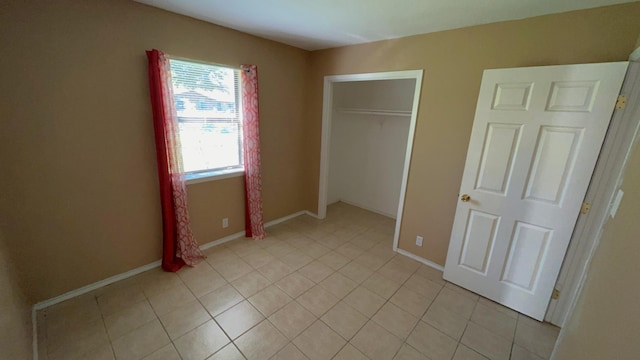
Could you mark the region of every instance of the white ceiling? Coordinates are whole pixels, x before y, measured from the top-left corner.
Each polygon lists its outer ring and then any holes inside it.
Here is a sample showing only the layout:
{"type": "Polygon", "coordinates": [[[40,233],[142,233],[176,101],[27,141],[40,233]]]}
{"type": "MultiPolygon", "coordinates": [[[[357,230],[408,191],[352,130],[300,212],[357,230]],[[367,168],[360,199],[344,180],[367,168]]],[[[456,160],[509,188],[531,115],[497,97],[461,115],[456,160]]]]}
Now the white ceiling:
{"type": "Polygon", "coordinates": [[[314,0],[134,0],[139,2],[220,25],[308,50],[314,50],[394,38],[502,21],[629,2],[631,0],[314,0]]]}

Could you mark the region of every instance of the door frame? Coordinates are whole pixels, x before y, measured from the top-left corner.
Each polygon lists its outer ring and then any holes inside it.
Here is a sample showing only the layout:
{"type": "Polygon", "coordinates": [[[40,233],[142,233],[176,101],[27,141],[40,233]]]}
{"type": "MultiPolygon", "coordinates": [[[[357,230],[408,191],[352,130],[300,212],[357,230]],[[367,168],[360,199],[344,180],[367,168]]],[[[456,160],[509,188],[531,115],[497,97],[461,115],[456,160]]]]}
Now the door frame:
{"type": "Polygon", "coordinates": [[[317,218],[323,219],[326,217],[327,201],[328,193],[331,126],[333,114],[333,101],[334,85],[337,83],[363,81],[414,79],[415,83],[414,96],[410,120],[409,130],[404,163],[399,203],[397,214],[393,246],[394,251],[397,250],[398,241],[404,205],[409,170],[420,98],[423,74],[424,70],[419,70],[410,70],[386,72],[352,74],[325,76],[324,80],[323,99],[322,122],[321,150],[319,188],[317,218]]]}
{"type": "Polygon", "coordinates": [[[556,288],[562,292],[557,300],[551,300],[544,319],[565,329],[567,322],[574,310],[585,282],[591,261],[598,246],[604,225],[608,221],[614,200],[621,185],[628,158],[640,135],[640,62],[631,61],[629,65],[620,94],[628,96],[627,104],[625,109],[616,109],[613,113],[610,126],[584,201],[591,204],[591,210],[588,214],[580,216],[576,224],[564,262],[556,284],[556,288]]]}

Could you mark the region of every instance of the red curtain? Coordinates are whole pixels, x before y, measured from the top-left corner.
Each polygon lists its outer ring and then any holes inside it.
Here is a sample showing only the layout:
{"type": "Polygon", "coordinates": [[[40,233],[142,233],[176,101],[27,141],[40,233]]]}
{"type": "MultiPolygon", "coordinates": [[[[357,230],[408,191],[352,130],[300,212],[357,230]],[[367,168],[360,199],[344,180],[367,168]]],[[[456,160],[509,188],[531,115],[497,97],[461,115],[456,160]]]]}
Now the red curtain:
{"type": "Polygon", "coordinates": [[[178,123],[173,99],[169,59],[163,52],[154,49],[146,52],[148,60],[150,93],[153,116],[162,212],[163,228],[163,246],[162,269],[173,272],[177,271],[185,264],[193,266],[205,258],[191,232],[187,202],[187,196],[181,154],[178,123]]]}
{"type": "Polygon", "coordinates": [[[263,222],[260,154],[259,123],[258,88],[258,78],[257,67],[254,65],[241,65],[242,103],[243,125],[243,145],[245,176],[245,236],[258,240],[264,239],[266,235],[263,222]]]}

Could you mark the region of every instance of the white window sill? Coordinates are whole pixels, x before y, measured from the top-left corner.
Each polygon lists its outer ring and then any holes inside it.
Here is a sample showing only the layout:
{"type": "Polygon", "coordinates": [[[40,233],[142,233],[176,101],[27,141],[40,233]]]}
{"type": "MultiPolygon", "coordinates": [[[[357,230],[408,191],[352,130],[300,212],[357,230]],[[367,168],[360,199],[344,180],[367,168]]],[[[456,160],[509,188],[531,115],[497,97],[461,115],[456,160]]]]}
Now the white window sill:
{"type": "Polygon", "coordinates": [[[244,169],[230,169],[226,170],[219,170],[206,172],[187,174],[185,176],[186,183],[187,185],[204,182],[226,179],[228,178],[244,176],[244,169]]]}

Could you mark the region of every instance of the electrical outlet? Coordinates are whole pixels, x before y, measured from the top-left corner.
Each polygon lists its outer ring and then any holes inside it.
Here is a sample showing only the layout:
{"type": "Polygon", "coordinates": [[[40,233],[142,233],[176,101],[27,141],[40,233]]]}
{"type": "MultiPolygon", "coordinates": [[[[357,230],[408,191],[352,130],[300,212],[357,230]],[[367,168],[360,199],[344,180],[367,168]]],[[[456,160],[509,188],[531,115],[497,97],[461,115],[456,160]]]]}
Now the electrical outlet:
{"type": "Polygon", "coordinates": [[[421,247],[423,244],[423,237],[421,236],[417,236],[416,239],[416,245],[421,247]]]}
{"type": "Polygon", "coordinates": [[[223,218],[222,221],[222,226],[223,228],[227,228],[229,225],[228,218],[223,218]]]}

